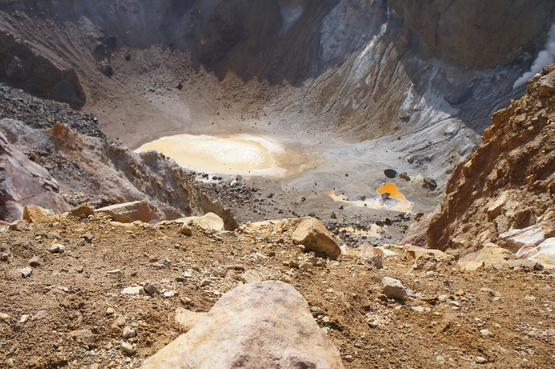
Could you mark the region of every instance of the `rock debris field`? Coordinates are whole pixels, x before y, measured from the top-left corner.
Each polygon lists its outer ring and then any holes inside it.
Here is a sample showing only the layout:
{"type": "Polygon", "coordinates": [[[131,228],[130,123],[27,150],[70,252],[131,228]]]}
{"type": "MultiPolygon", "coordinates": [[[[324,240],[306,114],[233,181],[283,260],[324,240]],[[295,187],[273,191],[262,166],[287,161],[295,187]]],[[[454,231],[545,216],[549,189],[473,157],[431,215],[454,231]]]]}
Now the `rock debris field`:
{"type": "MultiPolygon", "coordinates": [[[[306,312],[338,349],[344,368],[427,368],[431,367],[550,368],[555,364],[554,273],[548,270],[536,270],[529,264],[502,264],[466,272],[449,256],[439,251],[392,245],[376,248],[368,245],[346,250],[335,261],[322,253],[310,251],[294,240],[290,222],[248,223],[231,232],[201,221],[163,221],[155,225],[140,222],[118,223],[99,213],[70,211],[68,215],[31,214],[30,222],[20,221],[0,230],[0,292],[0,363],[6,368],[135,368],[176,338],[193,327],[199,313],[208,312],[225,293],[240,285],[269,280],[287,282],[307,301],[306,312]]],[[[278,325],[274,334],[288,336],[296,325],[288,323],[291,314],[277,314],[278,325]]]]}

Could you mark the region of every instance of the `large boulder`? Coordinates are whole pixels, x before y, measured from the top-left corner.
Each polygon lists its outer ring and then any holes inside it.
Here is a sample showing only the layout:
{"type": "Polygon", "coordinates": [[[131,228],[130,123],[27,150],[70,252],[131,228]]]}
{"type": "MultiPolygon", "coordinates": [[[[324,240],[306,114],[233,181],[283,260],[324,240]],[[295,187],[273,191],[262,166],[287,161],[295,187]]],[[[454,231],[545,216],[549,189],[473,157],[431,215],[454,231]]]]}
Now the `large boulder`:
{"type": "Polygon", "coordinates": [[[324,253],[331,258],[337,258],[341,253],[341,249],[334,239],[332,234],[318,219],[307,217],[299,220],[292,234],[292,238],[296,241],[305,246],[306,250],[324,253]]]}
{"type": "Polygon", "coordinates": [[[182,335],[143,363],[142,369],[229,368],[252,369],[256,368],[275,369],[313,368],[318,369],[343,368],[338,350],[314,321],[306,301],[291,285],[276,281],[266,281],[240,286],[225,294],[213,307],[206,316],[187,333],[182,335]]]}
{"type": "Polygon", "coordinates": [[[555,268],[555,238],[552,237],[545,240],[536,246],[531,245],[525,246],[518,251],[517,254],[518,257],[524,258],[541,263],[544,267],[549,268],[555,268]]]}
{"type": "Polygon", "coordinates": [[[468,271],[474,271],[479,269],[492,267],[495,268],[500,268],[509,264],[509,262],[515,259],[515,255],[508,250],[492,243],[487,243],[481,250],[467,255],[462,258],[458,262],[462,269],[468,271]]]}
{"type": "Polygon", "coordinates": [[[30,160],[20,151],[10,144],[4,135],[0,132],[0,170],[3,174],[0,177],[0,220],[11,222],[21,219],[23,215],[24,205],[34,204],[60,213],[66,211],[69,207],[63,198],[59,193],[59,186],[55,180],[46,169],[30,160]]]}
{"type": "Polygon", "coordinates": [[[555,229],[551,223],[542,223],[521,229],[514,229],[503,233],[499,235],[500,242],[509,250],[518,254],[519,250],[528,245],[537,246],[549,237],[555,236],[555,229]]]}
{"type": "Polygon", "coordinates": [[[52,221],[56,217],[53,211],[49,209],[45,209],[39,206],[30,204],[25,206],[23,212],[23,219],[29,222],[34,224],[38,224],[52,221]]]}
{"type": "Polygon", "coordinates": [[[137,201],[113,205],[101,208],[96,210],[95,213],[100,214],[105,214],[111,217],[115,221],[123,223],[130,223],[134,221],[150,222],[155,215],[145,199],[141,201],[137,201]]]}
{"type": "Polygon", "coordinates": [[[183,218],[176,220],[176,222],[188,227],[193,226],[204,229],[204,230],[223,231],[225,230],[224,223],[223,219],[217,215],[210,212],[202,216],[195,216],[183,218]]]}

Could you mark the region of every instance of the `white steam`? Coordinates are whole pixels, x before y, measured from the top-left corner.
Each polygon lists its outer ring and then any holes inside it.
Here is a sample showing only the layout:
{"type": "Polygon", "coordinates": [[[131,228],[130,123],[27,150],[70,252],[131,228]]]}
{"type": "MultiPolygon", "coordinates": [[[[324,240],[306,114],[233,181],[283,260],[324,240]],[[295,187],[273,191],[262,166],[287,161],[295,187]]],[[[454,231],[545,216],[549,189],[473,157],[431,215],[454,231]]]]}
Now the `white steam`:
{"type": "Polygon", "coordinates": [[[545,49],[540,52],[537,57],[532,66],[530,71],[523,74],[513,85],[513,89],[519,87],[523,85],[531,78],[537,73],[540,72],[543,67],[551,63],[555,62],[555,24],[553,24],[550,30],[549,35],[548,41],[546,43],[545,49]]]}

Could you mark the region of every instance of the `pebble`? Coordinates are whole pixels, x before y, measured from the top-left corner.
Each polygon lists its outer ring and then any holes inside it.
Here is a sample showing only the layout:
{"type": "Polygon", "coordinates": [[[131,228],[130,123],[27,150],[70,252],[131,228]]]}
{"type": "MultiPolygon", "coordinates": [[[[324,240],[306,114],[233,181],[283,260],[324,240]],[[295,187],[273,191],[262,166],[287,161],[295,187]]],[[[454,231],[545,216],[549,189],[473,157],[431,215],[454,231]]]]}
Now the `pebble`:
{"type": "Polygon", "coordinates": [[[144,295],[145,293],[144,288],[140,286],[134,286],[130,287],[127,287],[123,289],[121,293],[123,294],[136,295],[140,295],[138,294],[144,295]]]}
{"type": "Polygon", "coordinates": [[[475,362],[479,364],[482,364],[487,362],[487,359],[483,357],[480,356],[476,356],[475,358],[475,362]]]}
{"type": "Polygon", "coordinates": [[[109,307],[108,307],[105,313],[105,314],[109,316],[109,315],[113,315],[115,312],[115,310],[113,308],[109,307]]]}
{"type": "Polygon", "coordinates": [[[1,261],[5,262],[9,260],[9,254],[7,253],[4,253],[0,254],[0,261],[1,261]]]}
{"type": "Polygon", "coordinates": [[[32,317],[32,320],[43,319],[47,317],[47,312],[44,310],[42,310],[40,311],[32,317]]]}
{"type": "Polygon", "coordinates": [[[445,358],[443,356],[439,355],[436,357],[436,361],[441,364],[444,364],[445,362],[445,358]]]}
{"type": "Polygon", "coordinates": [[[28,262],[31,267],[38,267],[42,265],[43,263],[42,259],[39,257],[36,256],[32,258],[28,262]]]}
{"type": "Polygon", "coordinates": [[[28,267],[24,267],[26,268],[18,269],[17,270],[20,274],[21,272],[22,277],[27,278],[29,278],[32,274],[33,271],[32,268],[28,267]]]}
{"type": "Polygon", "coordinates": [[[86,232],[86,233],[80,236],[80,238],[84,239],[86,242],[91,243],[92,243],[93,237],[94,237],[91,232],[86,232]]]}
{"type": "Polygon", "coordinates": [[[282,282],[287,283],[291,283],[292,281],[291,277],[287,275],[283,275],[278,279],[282,282]]]}
{"type": "Polygon", "coordinates": [[[149,282],[145,282],[144,286],[143,287],[147,294],[148,293],[150,295],[160,294],[161,293],[160,291],[153,283],[149,282]]]}
{"type": "Polygon", "coordinates": [[[187,236],[191,236],[192,234],[192,229],[187,225],[183,225],[180,230],[180,233],[185,235],[187,236]]]}
{"type": "Polygon", "coordinates": [[[126,327],[123,329],[122,336],[124,339],[132,338],[137,336],[137,332],[133,328],[127,327],[126,327]]]}
{"type": "Polygon", "coordinates": [[[132,344],[127,342],[123,342],[122,344],[121,342],[121,347],[123,352],[128,355],[131,355],[135,353],[135,350],[132,344]]]}
{"type": "Polygon", "coordinates": [[[63,245],[58,243],[54,243],[49,249],[48,247],[48,251],[52,253],[62,253],[65,249],[66,247],[63,245]]]}
{"type": "Polygon", "coordinates": [[[118,276],[118,277],[123,275],[122,271],[120,269],[117,269],[113,270],[107,271],[108,274],[118,276]]]}
{"type": "Polygon", "coordinates": [[[484,336],[493,336],[494,334],[490,331],[487,329],[484,329],[480,330],[480,333],[484,336]]]}
{"type": "Polygon", "coordinates": [[[441,302],[447,302],[445,301],[450,300],[450,296],[448,295],[439,295],[437,298],[438,301],[441,302]]]}
{"type": "Polygon", "coordinates": [[[0,313],[0,321],[5,322],[9,322],[11,319],[10,315],[9,315],[5,313],[0,313]]]}
{"type": "Polygon", "coordinates": [[[402,300],[407,297],[407,292],[405,288],[399,280],[389,277],[385,277],[382,279],[383,289],[383,293],[389,298],[393,299],[402,300]]]}

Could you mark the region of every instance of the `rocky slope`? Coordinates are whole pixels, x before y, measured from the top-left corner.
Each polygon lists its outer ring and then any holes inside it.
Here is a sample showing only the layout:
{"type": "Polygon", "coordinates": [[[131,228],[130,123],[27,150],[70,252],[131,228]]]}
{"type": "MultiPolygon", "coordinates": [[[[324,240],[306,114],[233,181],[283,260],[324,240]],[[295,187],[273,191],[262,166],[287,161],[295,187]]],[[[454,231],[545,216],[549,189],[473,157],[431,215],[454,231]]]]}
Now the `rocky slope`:
{"type": "MultiPolygon", "coordinates": [[[[392,245],[379,251],[367,246],[330,260],[305,251],[293,241],[290,229],[274,226],[247,225],[232,233],[192,226],[183,234],[184,225],[174,222],[121,224],[96,213],[85,218],[73,215],[35,217],[32,224],[22,221],[0,230],[0,287],[3,297],[0,302],[0,366],[10,368],[136,368],[183,332],[205,332],[202,326],[194,330],[195,313],[208,312],[225,293],[242,284],[268,280],[281,280],[291,285],[306,299],[313,319],[338,350],[345,368],[391,367],[404,368],[439,366],[463,368],[533,367],[550,369],[555,363],[552,347],[555,343],[555,295],[553,272],[503,268],[466,274],[445,254],[392,245]],[[382,285],[384,277],[396,278],[405,286],[394,295],[382,285]]],[[[294,301],[300,307],[295,314],[262,314],[263,320],[256,327],[264,329],[270,317],[275,324],[271,331],[258,339],[278,336],[277,345],[286,343],[278,337],[292,329],[287,337],[293,338],[297,328],[288,322],[308,313],[300,302],[294,301]]],[[[230,315],[257,311],[255,293],[247,293],[234,305],[228,305],[215,332],[228,326],[230,315]]],[[[223,356],[201,352],[195,358],[206,357],[213,361],[223,356]]],[[[294,302],[281,295],[280,307],[294,302]]],[[[219,342],[217,335],[208,335],[210,345],[219,342]]],[[[309,346],[300,354],[305,358],[313,349],[309,346]]],[[[248,358],[254,351],[247,351],[244,363],[249,363],[248,358]]],[[[229,295],[218,306],[229,303],[229,295]]],[[[248,323],[243,318],[233,324],[248,323]]]]}
{"type": "Polygon", "coordinates": [[[10,39],[20,40],[31,52],[74,69],[87,99],[84,109],[99,117],[106,133],[132,147],[153,138],[172,133],[250,131],[258,123],[256,130],[308,141],[318,138],[341,139],[351,142],[391,136],[377,143],[384,147],[394,147],[404,167],[426,172],[424,176],[438,178],[442,186],[445,170],[472,150],[490,115],[522,91],[512,89],[515,80],[527,69],[544,45],[553,17],[554,4],[547,0],[503,2],[438,1],[424,7],[421,2],[325,0],[220,1],[92,1],[88,0],[47,2],[27,0],[0,2],[0,30],[10,39]]]}
{"type": "Polygon", "coordinates": [[[555,211],[555,64],[546,67],[528,83],[526,95],[519,100],[512,101],[509,107],[494,114],[492,118],[494,124],[484,132],[482,143],[474,154],[467,160],[458,165],[448,183],[446,196],[442,203],[441,209],[434,217],[428,229],[428,245],[433,248],[450,251],[458,254],[479,249],[487,242],[500,242],[499,235],[509,230],[520,229],[544,223],[552,227],[555,211]]]}
{"type": "Polygon", "coordinates": [[[154,219],[172,219],[186,215],[216,212],[224,218],[229,229],[237,228],[237,223],[229,211],[218,203],[209,199],[202,190],[189,182],[187,173],[173,162],[153,151],[138,155],[126,148],[101,138],[86,136],[74,131],[67,125],[57,123],[48,129],[33,129],[18,121],[11,119],[1,119],[0,124],[2,154],[0,160],[5,176],[1,182],[2,197],[0,197],[1,219],[10,222],[21,218],[23,205],[34,204],[47,207],[58,212],[66,211],[70,206],[86,202],[98,207],[130,201],[147,200],[154,213],[154,219]]]}

